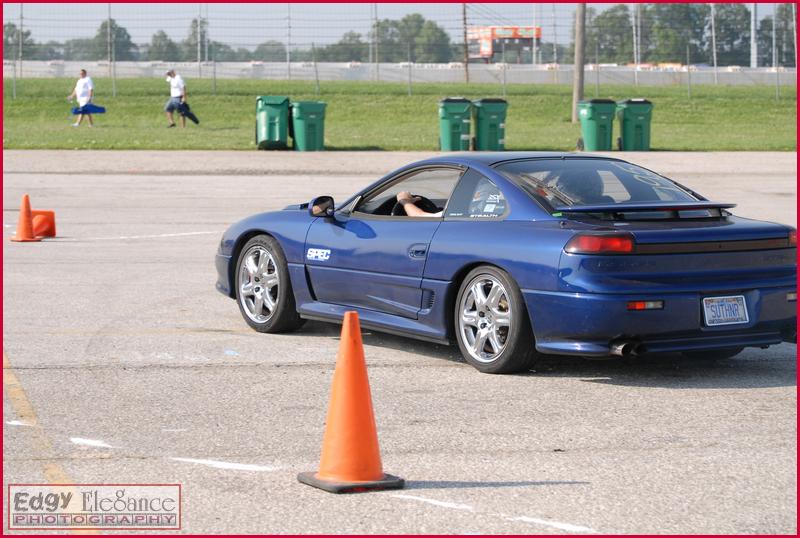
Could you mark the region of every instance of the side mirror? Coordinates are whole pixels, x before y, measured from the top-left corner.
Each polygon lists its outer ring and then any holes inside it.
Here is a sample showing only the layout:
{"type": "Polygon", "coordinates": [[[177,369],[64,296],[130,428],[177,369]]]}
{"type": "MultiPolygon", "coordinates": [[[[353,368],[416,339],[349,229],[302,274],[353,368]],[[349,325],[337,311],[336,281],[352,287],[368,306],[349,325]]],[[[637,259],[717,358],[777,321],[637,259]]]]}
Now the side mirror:
{"type": "Polygon", "coordinates": [[[318,196],[309,203],[309,214],[313,217],[333,217],[335,208],[334,199],[330,196],[318,196]]]}

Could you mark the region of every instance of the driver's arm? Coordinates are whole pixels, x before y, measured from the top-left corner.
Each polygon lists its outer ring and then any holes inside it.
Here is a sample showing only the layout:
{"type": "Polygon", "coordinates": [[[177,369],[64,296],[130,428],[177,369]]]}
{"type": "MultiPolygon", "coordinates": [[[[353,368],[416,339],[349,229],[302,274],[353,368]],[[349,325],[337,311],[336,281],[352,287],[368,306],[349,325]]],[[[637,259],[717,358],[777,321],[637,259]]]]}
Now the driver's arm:
{"type": "Polygon", "coordinates": [[[417,197],[413,197],[409,191],[402,191],[397,194],[397,201],[402,204],[407,216],[414,217],[418,217],[433,216],[433,214],[427,212],[417,207],[414,203],[420,199],[417,197]]]}

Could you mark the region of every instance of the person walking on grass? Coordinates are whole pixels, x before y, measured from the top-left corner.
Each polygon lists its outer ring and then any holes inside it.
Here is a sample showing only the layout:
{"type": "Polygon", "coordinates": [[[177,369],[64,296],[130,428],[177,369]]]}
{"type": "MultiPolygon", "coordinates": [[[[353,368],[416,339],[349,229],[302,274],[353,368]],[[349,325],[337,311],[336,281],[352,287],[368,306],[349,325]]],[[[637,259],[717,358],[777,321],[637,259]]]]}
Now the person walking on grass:
{"type": "MultiPolygon", "coordinates": [[[[76,97],[79,109],[84,107],[91,102],[94,92],[94,88],[92,80],[88,75],[86,69],[81,69],[79,78],[73,91],[68,98],[69,101],[76,97]]],[[[84,116],[86,116],[90,127],[93,127],[93,122],[92,115],[88,113],[79,112],[77,121],[71,125],[76,128],[82,123],[84,116]]]]}
{"type": "MultiPolygon", "coordinates": [[[[174,70],[169,70],[166,74],[166,80],[170,85],[170,97],[164,108],[169,123],[168,128],[176,127],[173,113],[177,110],[179,111],[181,107],[186,101],[187,94],[186,90],[186,86],[181,76],[177,74],[174,70]]],[[[181,125],[184,129],[186,124],[185,116],[181,114],[181,125]]]]}

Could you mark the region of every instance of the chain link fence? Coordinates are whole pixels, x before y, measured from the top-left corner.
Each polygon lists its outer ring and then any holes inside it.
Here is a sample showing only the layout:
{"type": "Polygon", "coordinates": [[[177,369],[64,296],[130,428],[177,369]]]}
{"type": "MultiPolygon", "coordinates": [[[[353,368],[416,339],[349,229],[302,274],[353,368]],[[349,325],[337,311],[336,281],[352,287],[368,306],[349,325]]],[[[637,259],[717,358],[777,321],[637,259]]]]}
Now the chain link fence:
{"type": "MultiPolygon", "coordinates": [[[[73,77],[81,67],[96,76],[123,77],[155,77],[174,67],[187,77],[218,78],[378,81],[414,83],[447,82],[562,84],[570,83],[575,4],[198,4],[95,4],[80,9],[64,4],[4,4],[4,78],[73,77]],[[540,38],[491,38],[489,54],[481,49],[485,44],[470,41],[465,45],[467,34],[489,27],[537,29],[540,38]]],[[[796,4],[588,4],[586,51],[588,84],[795,84],[796,30],[796,4]]]]}

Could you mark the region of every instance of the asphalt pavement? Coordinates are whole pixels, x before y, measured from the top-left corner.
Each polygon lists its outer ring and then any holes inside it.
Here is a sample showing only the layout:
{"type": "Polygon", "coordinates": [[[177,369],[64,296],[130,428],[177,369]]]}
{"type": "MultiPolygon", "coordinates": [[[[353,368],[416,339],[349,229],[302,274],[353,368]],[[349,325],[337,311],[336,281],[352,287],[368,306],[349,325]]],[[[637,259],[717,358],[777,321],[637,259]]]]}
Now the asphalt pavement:
{"type": "MultiPolygon", "coordinates": [[[[340,329],[312,321],[292,335],[261,335],[247,328],[234,302],[214,291],[214,254],[223,229],[243,216],[328,194],[340,199],[422,153],[129,152],[5,151],[3,185],[4,483],[64,481],[79,483],[182,483],[184,533],[294,533],[796,533],[797,518],[796,345],[747,350],[735,358],[709,364],[670,356],[632,360],[593,361],[554,357],[526,375],[484,376],[463,362],[455,348],[370,332],[363,334],[385,471],[407,479],[405,490],[336,496],[297,483],[297,472],[316,470],[340,329]],[[59,237],[38,243],[12,244],[20,197],[29,192],[34,209],[55,209],[59,237]]],[[[738,215],[796,224],[796,153],[649,153],[624,156],[680,181],[711,198],[738,203],[738,215]]]]}

